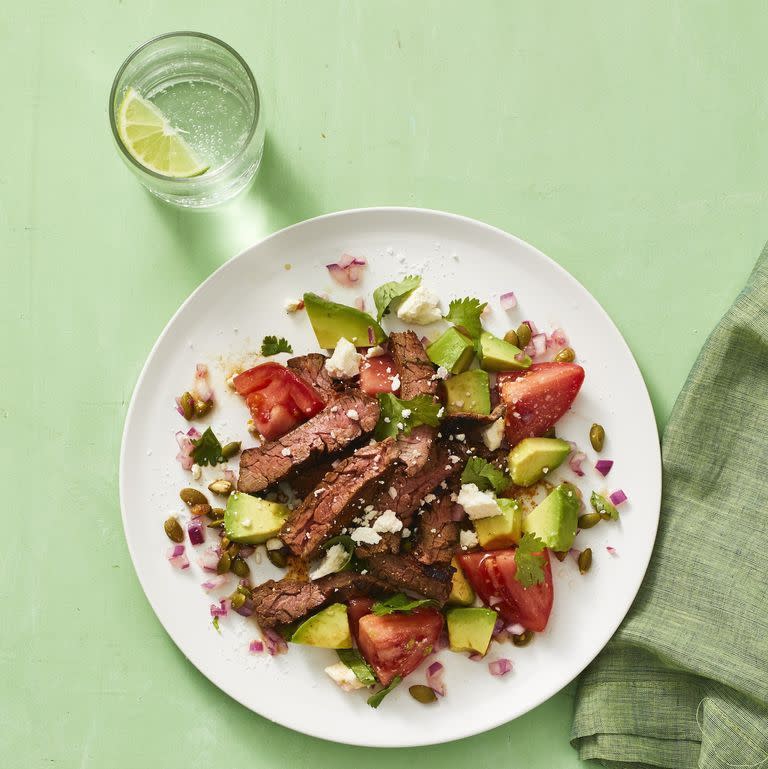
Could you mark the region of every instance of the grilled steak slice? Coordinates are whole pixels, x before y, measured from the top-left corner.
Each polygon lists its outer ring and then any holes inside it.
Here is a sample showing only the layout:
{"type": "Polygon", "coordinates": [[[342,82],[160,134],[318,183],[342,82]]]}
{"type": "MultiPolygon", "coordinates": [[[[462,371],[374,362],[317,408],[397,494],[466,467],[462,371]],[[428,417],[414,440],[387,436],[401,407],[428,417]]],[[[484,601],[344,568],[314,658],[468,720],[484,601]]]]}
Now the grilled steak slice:
{"type": "Polygon", "coordinates": [[[372,596],[380,596],[392,592],[391,587],[371,575],[364,575],[353,572],[344,572],[326,576],[314,582],[305,582],[291,579],[271,580],[253,589],[252,596],[255,606],[254,613],[260,625],[266,628],[290,624],[303,618],[312,612],[334,602],[346,602],[355,597],[372,596]]]}
{"type": "Polygon", "coordinates": [[[318,352],[292,358],[287,361],[287,365],[293,372],[302,377],[305,381],[316,389],[323,401],[328,403],[334,399],[337,394],[330,376],[325,368],[326,357],[318,352]]]}
{"type": "Polygon", "coordinates": [[[332,404],[306,422],[275,441],[241,452],[238,491],[256,493],[285,478],[293,470],[298,470],[326,455],[335,454],[373,430],[379,417],[379,407],[377,401],[358,391],[349,391],[335,399],[332,404]]]}
{"type": "Polygon", "coordinates": [[[435,600],[441,603],[445,602],[450,594],[452,577],[455,570],[452,566],[443,564],[434,564],[428,565],[420,562],[410,555],[377,554],[368,560],[368,569],[370,573],[383,580],[394,588],[418,594],[435,600]]]}
{"type": "Polygon", "coordinates": [[[333,456],[324,458],[317,463],[312,465],[298,468],[290,473],[285,480],[293,489],[297,497],[303,499],[316,488],[326,474],[332,470],[342,460],[350,456],[357,447],[359,442],[355,442],[333,456]]]}
{"type": "Polygon", "coordinates": [[[296,555],[302,558],[308,558],[314,555],[322,542],[335,535],[352,521],[370,501],[379,488],[377,481],[386,480],[397,457],[397,451],[392,440],[388,439],[382,442],[363,446],[325,475],[318,487],[306,497],[304,501],[293,513],[282,529],[281,537],[286,546],[296,555]]]}
{"type": "Polygon", "coordinates": [[[400,455],[400,460],[405,466],[407,474],[411,476],[415,475],[421,471],[430,459],[432,446],[436,437],[436,429],[427,425],[421,425],[414,428],[409,435],[400,435],[397,442],[400,455]]]}
{"type": "Polygon", "coordinates": [[[437,396],[437,381],[433,378],[435,369],[426,352],[419,338],[414,332],[409,330],[404,332],[394,332],[389,336],[390,349],[400,377],[400,397],[407,400],[422,394],[437,396]]]}
{"type": "Polygon", "coordinates": [[[431,503],[422,513],[417,538],[417,542],[414,554],[417,560],[424,564],[449,564],[459,545],[460,526],[457,520],[462,509],[457,503],[451,500],[451,494],[446,492],[431,503]]]}

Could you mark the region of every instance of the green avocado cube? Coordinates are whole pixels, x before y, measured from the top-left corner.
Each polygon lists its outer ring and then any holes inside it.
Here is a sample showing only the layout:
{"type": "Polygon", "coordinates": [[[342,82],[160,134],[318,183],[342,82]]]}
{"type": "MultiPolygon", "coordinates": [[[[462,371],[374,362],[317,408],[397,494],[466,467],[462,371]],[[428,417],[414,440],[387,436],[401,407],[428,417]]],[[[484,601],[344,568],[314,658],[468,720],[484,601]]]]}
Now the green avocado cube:
{"type": "Polygon", "coordinates": [[[540,480],[563,463],[570,452],[570,446],[566,441],[555,438],[525,438],[510,451],[508,457],[508,465],[513,483],[518,486],[529,486],[540,480]]]}
{"type": "Polygon", "coordinates": [[[313,293],[306,293],[303,297],[305,309],[320,346],[327,349],[333,349],[342,337],[353,343],[356,347],[363,348],[378,345],[386,339],[386,333],[372,316],[355,308],[325,299],[313,293]]]}
{"type": "Polygon", "coordinates": [[[532,533],[544,542],[545,546],[555,551],[564,552],[570,549],[576,536],[578,515],[581,502],[580,491],[570,483],[562,483],[557,487],[523,519],[522,529],[524,533],[532,533]]]}
{"type": "Polygon", "coordinates": [[[451,563],[455,570],[452,577],[451,591],[446,604],[453,606],[471,606],[475,600],[475,594],[474,590],[461,569],[457,559],[454,557],[451,563]]]}
{"type": "Polygon", "coordinates": [[[492,371],[524,370],[530,367],[532,362],[530,357],[526,355],[517,347],[499,338],[488,332],[482,331],[480,338],[480,349],[481,365],[485,370],[492,371]]]}
{"type": "Polygon", "coordinates": [[[522,509],[515,499],[498,498],[497,503],[502,512],[501,515],[484,518],[474,521],[474,526],[480,545],[486,549],[497,549],[512,546],[517,544],[521,536],[523,514],[522,509]]]}
{"type": "Polygon", "coordinates": [[[243,493],[233,492],[227,500],[224,518],[224,527],[227,537],[234,542],[249,544],[261,544],[272,538],[277,537],[289,513],[289,509],[286,505],[266,500],[243,493]]]}
{"type": "Polygon", "coordinates": [[[455,327],[451,327],[426,348],[426,352],[429,358],[435,365],[443,367],[453,374],[457,374],[466,370],[472,362],[474,355],[474,343],[470,338],[458,331],[455,327]]]}
{"type": "Polygon", "coordinates": [[[446,614],[450,650],[457,652],[473,652],[481,654],[486,654],[498,616],[496,612],[486,608],[472,607],[450,609],[446,614]]]}
{"type": "Polygon", "coordinates": [[[488,373],[480,369],[474,369],[449,378],[445,380],[446,401],[446,410],[448,414],[466,413],[470,414],[487,415],[491,413],[490,386],[488,373]]]}
{"type": "Polygon", "coordinates": [[[289,640],[294,643],[330,649],[345,649],[352,648],[352,642],[347,613],[347,605],[337,603],[329,606],[301,623],[289,640]]]}

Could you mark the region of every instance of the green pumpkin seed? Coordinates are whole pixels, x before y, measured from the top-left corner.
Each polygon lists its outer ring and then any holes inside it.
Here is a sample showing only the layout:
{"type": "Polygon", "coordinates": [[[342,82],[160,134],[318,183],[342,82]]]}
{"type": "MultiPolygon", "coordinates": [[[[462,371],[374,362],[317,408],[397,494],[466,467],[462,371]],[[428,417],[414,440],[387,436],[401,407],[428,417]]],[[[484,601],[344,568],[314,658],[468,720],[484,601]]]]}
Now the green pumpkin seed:
{"type": "Polygon", "coordinates": [[[599,523],[602,519],[600,513],[586,513],[586,514],[579,516],[577,523],[579,528],[584,529],[588,529],[593,527],[599,523]]]}
{"type": "Polygon", "coordinates": [[[195,414],[195,403],[194,398],[190,392],[184,392],[180,398],[180,406],[183,412],[183,415],[186,420],[192,420],[195,414]]]}
{"type": "Polygon", "coordinates": [[[512,634],[512,640],[514,645],[519,647],[526,646],[530,643],[534,636],[535,635],[533,631],[526,630],[521,634],[512,634]]]}
{"type": "Polygon", "coordinates": [[[236,591],[230,598],[232,610],[236,610],[242,607],[246,601],[246,597],[242,592],[236,591]]]}
{"type": "Polygon", "coordinates": [[[237,543],[231,543],[227,548],[227,552],[230,556],[230,558],[234,560],[239,555],[240,545],[237,543]]]}
{"type": "Polygon", "coordinates": [[[578,558],[578,564],[579,570],[582,575],[587,573],[591,567],[592,561],[592,552],[590,548],[587,548],[581,552],[578,558]]]}
{"type": "Polygon", "coordinates": [[[573,349],[569,347],[565,347],[557,353],[557,355],[553,358],[557,362],[573,362],[575,359],[575,353],[573,349]]]}
{"type": "Polygon", "coordinates": [[[518,335],[516,331],[511,329],[504,336],[504,341],[508,342],[516,347],[519,347],[519,340],[518,335]]]}
{"type": "Polygon", "coordinates": [[[221,453],[224,459],[228,459],[234,456],[240,452],[241,448],[241,441],[234,441],[224,445],[222,448],[221,453]]]}
{"type": "Polygon", "coordinates": [[[423,704],[427,704],[435,702],[437,698],[435,692],[431,687],[424,685],[414,685],[409,688],[409,693],[414,699],[423,704]]]}
{"type": "Polygon", "coordinates": [[[166,534],[170,540],[176,543],[181,543],[184,539],[184,534],[183,529],[179,522],[175,517],[171,516],[164,522],[164,529],[166,534]]]}
{"type": "Polygon", "coordinates": [[[231,558],[228,552],[224,552],[221,556],[217,564],[217,568],[216,570],[219,575],[228,573],[230,569],[231,565],[231,558]]]}
{"type": "Polygon", "coordinates": [[[221,519],[216,519],[211,522],[206,526],[209,528],[220,528],[224,526],[224,522],[223,518],[221,519]]]}
{"type": "Polygon", "coordinates": [[[251,598],[252,594],[251,589],[246,585],[242,584],[238,584],[237,589],[236,587],[236,592],[243,594],[247,598],[251,598]]]}
{"type": "Polygon", "coordinates": [[[225,514],[225,510],[222,508],[212,508],[207,515],[213,520],[219,520],[223,518],[225,514]]]}
{"type": "Polygon", "coordinates": [[[602,451],[604,445],[605,435],[605,430],[600,424],[594,423],[590,429],[589,435],[592,448],[597,452],[602,451]]]}
{"type": "Polygon", "coordinates": [[[519,344],[515,345],[522,349],[530,343],[532,334],[530,327],[527,323],[522,323],[518,328],[516,333],[518,338],[519,344]]]}
{"type": "Polygon", "coordinates": [[[180,497],[185,504],[191,509],[194,505],[208,504],[208,500],[204,494],[195,488],[185,488],[180,491],[180,497]]]}
{"type": "Polygon", "coordinates": [[[201,418],[208,414],[211,410],[213,405],[212,401],[208,401],[196,400],[194,404],[194,410],[196,418],[201,418]]]}
{"type": "Polygon", "coordinates": [[[247,563],[243,558],[237,557],[232,562],[231,570],[234,572],[237,577],[242,578],[247,577],[250,573],[250,569],[247,563]]]}
{"type": "Polygon", "coordinates": [[[231,481],[224,479],[218,479],[209,484],[208,488],[211,492],[221,496],[228,496],[231,492],[233,488],[233,485],[231,481]]]}
{"type": "Polygon", "coordinates": [[[287,549],[279,549],[271,550],[267,549],[267,556],[271,563],[279,568],[285,568],[287,564],[287,549]]]}
{"type": "Polygon", "coordinates": [[[192,506],[190,510],[192,516],[198,517],[205,515],[207,516],[211,509],[211,506],[207,503],[202,504],[197,504],[192,506]]]}
{"type": "Polygon", "coordinates": [[[230,543],[230,539],[225,536],[220,539],[220,547],[222,551],[226,550],[229,547],[230,543]]]}

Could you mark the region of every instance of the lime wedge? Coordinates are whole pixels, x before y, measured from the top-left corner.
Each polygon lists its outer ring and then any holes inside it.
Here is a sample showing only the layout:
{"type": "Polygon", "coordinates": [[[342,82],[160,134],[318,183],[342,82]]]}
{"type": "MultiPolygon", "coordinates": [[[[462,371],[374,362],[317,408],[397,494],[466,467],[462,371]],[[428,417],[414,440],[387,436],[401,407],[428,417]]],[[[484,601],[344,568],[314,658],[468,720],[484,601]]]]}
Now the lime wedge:
{"type": "Polygon", "coordinates": [[[171,125],[161,111],[151,102],[145,99],[133,88],[129,88],[126,92],[117,114],[118,133],[126,149],[136,161],[146,168],[164,176],[175,178],[187,178],[201,175],[209,169],[209,165],[202,162],[187,143],[171,125]]]}

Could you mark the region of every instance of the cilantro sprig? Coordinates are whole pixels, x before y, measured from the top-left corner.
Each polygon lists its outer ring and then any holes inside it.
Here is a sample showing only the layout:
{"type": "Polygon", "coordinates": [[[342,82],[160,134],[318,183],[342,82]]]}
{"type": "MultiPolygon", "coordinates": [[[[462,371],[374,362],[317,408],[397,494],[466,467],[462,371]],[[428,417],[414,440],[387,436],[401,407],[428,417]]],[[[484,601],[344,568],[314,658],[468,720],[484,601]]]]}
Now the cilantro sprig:
{"type": "Polygon", "coordinates": [[[474,339],[478,339],[482,331],[482,327],[480,318],[487,303],[481,302],[477,299],[468,297],[466,298],[451,300],[448,312],[444,317],[445,320],[464,330],[468,335],[474,339]]]}
{"type": "Polygon", "coordinates": [[[524,588],[543,582],[545,578],[544,568],[547,558],[544,542],[530,532],[523,535],[515,552],[515,559],[516,569],[515,578],[524,588]]]}
{"type": "Polygon", "coordinates": [[[291,344],[284,338],[278,338],[272,334],[264,337],[261,346],[261,352],[262,356],[271,356],[282,352],[291,354],[293,351],[291,344]]]}
{"type": "Polygon", "coordinates": [[[390,305],[395,301],[403,298],[421,284],[421,276],[408,275],[402,281],[392,281],[385,283],[374,290],[373,295],[374,302],[377,310],[377,321],[381,321],[382,317],[388,313],[390,309],[390,305]]]}
{"type": "Polygon", "coordinates": [[[213,466],[221,462],[225,461],[222,451],[222,446],[210,427],[208,427],[199,439],[193,439],[192,443],[194,447],[192,451],[192,457],[195,463],[201,466],[205,466],[209,465],[213,466]]]}
{"type": "Polygon", "coordinates": [[[615,506],[606,498],[596,492],[592,492],[590,499],[591,505],[594,511],[602,515],[607,515],[610,520],[619,520],[619,512],[615,506]]]}
{"type": "Polygon", "coordinates": [[[390,393],[379,393],[378,398],[380,409],[380,416],[375,431],[375,437],[378,441],[388,437],[396,437],[401,431],[407,436],[415,426],[426,425],[437,427],[440,423],[440,417],[441,405],[428,395],[423,394],[409,400],[400,399],[390,393]]]}
{"type": "Polygon", "coordinates": [[[436,604],[435,600],[427,599],[412,599],[404,594],[400,593],[387,599],[374,603],[371,610],[373,614],[381,616],[397,612],[410,612],[417,608],[424,606],[432,606],[436,604]]]}
{"type": "Polygon", "coordinates": [[[383,699],[401,683],[402,679],[400,676],[396,676],[387,687],[384,688],[372,695],[367,699],[367,704],[376,709],[381,703],[383,699]]]}
{"type": "Polygon", "coordinates": [[[510,484],[510,478],[505,475],[503,471],[497,468],[487,461],[480,457],[471,457],[468,461],[461,475],[461,480],[462,484],[468,484],[473,483],[482,491],[487,491],[493,489],[497,494],[503,492],[510,484]]]}
{"type": "Polygon", "coordinates": [[[372,670],[356,649],[338,649],[337,652],[340,661],[349,668],[360,682],[369,687],[375,685],[376,679],[372,670]]]}

